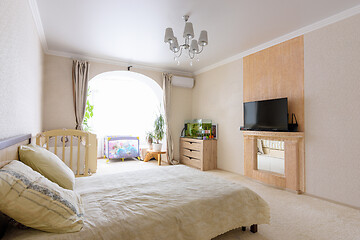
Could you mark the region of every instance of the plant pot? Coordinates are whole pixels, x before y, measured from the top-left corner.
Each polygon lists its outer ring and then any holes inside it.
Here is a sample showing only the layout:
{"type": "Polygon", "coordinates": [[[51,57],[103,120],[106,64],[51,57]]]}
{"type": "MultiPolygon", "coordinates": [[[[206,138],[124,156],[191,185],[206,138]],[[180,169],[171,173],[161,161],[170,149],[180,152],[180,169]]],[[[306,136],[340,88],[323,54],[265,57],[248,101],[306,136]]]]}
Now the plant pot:
{"type": "Polygon", "coordinates": [[[155,151],[160,152],[162,148],[162,143],[156,144],[158,143],[153,143],[153,151],[155,151]]]}

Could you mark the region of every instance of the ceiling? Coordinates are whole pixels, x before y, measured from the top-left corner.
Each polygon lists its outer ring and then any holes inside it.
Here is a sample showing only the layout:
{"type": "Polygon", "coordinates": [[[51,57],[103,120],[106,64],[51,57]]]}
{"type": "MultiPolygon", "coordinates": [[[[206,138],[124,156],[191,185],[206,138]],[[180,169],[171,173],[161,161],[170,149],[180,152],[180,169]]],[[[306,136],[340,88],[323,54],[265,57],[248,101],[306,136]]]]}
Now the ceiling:
{"type": "Polygon", "coordinates": [[[38,11],[32,11],[39,14],[40,19],[47,46],[44,46],[46,52],[52,54],[75,56],[81,56],[85,58],[97,58],[122,62],[127,64],[140,65],[156,68],[181,71],[194,73],[206,67],[284,35],[339,13],[360,4],[360,0],[224,0],[127,0],[36,0],[38,11]],[[181,45],[183,41],[182,36],[184,23],[181,17],[186,14],[190,15],[189,21],[193,23],[196,39],[201,30],[208,30],[209,44],[200,55],[200,61],[190,66],[189,59],[182,57],[179,67],[173,59],[173,55],[169,50],[168,45],[164,43],[164,33],[166,27],[172,27],[181,45]]]}

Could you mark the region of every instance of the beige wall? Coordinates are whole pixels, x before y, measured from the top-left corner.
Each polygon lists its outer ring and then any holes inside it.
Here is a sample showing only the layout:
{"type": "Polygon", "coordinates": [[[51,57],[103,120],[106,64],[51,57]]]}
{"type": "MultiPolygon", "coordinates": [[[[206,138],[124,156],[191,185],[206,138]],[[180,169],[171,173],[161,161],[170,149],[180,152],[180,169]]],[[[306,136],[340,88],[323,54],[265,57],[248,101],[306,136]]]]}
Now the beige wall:
{"type": "Polygon", "coordinates": [[[360,85],[360,14],[353,17],[305,35],[305,125],[306,179],[307,193],[359,207],[360,207],[360,85]]]}
{"type": "MultiPolygon", "coordinates": [[[[60,128],[75,128],[75,120],[73,103],[72,80],[72,59],[61,57],[46,55],[45,58],[45,67],[44,76],[45,80],[44,85],[44,102],[43,125],[43,130],[48,130],[60,128]]],[[[171,102],[172,109],[170,123],[171,121],[171,129],[174,139],[175,156],[178,160],[179,139],[180,133],[183,126],[184,120],[191,118],[191,89],[173,87],[171,102]]],[[[94,62],[90,62],[90,79],[101,73],[112,71],[127,70],[127,68],[122,66],[94,62]]],[[[132,71],[146,75],[158,83],[162,87],[162,72],[132,68],[132,71]]]]}
{"type": "Polygon", "coordinates": [[[176,160],[180,160],[179,153],[179,149],[180,135],[182,130],[184,126],[184,121],[187,120],[192,119],[192,89],[177,87],[172,87],[171,110],[171,121],[172,127],[171,129],[173,138],[174,146],[174,157],[176,160]]]}
{"type": "Polygon", "coordinates": [[[68,58],[57,57],[53,56],[45,55],[44,62],[44,90],[43,113],[43,130],[49,130],[63,128],[75,128],[76,124],[75,119],[73,103],[72,78],[72,60],[68,58]]]}
{"type": "Polygon", "coordinates": [[[192,118],[200,118],[209,119],[218,124],[218,158],[217,162],[218,168],[232,172],[243,174],[244,167],[243,144],[243,138],[239,128],[243,123],[243,64],[242,59],[201,74],[196,76],[196,82],[193,91],[193,101],[192,118]]]}
{"type": "MultiPolygon", "coordinates": [[[[354,206],[360,207],[360,166],[359,162],[360,150],[359,144],[360,128],[360,30],[360,15],[358,15],[315,31],[305,35],[304,64],[305,138],[306,192],[316,196],[354,206]]],[[[238,60],[196,76],[196,83],[193,93],[193,118],[210,118],[219,123],[218,165],[220,169],[243,174],[243,138],[238,128],[243,123],[242,110],[242,61],[238,60]]]]}
{"type": "Polygon", "coordinates": [[[26,134],[30,133],[34,135],[41,131],[42,97],[42,70],[43,54],[38,36],[36,32],[35,26],[28,3],[28,1],[18,0],[2,0],[0,3],[0,139],[22,134],[26,134]]]}

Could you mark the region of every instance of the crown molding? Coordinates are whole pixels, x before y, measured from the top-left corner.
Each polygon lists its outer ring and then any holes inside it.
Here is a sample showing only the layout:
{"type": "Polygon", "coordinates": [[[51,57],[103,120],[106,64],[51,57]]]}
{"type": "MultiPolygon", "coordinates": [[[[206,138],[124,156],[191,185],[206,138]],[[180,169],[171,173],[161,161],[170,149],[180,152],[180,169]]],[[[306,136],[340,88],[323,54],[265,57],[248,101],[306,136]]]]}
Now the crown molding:
{"type": "Polygon", "coordinates": [[[250,49],[225,59],[194,72],[195,76],[221,66],[235,61],[252,54],[270,47],[291,39],[305,34],[324,27],[329,25],[340,21],[353,16],[360,13],[360,4],[354,7],[319,21],[282,36],[279,37],[250,49]]]}
{"type": "Polygon", "coordinates": [[[29,4],[32,14],[37,31],[42,47],[44,51],[44,52],[48,51],[48,47],[42,23],[39,12],[38,7],[36,0],[28,0],[29,4]]]}
{"type": "Polygon", "coordinates": [[[175,70],[171,70],[163,68],[153,67],[145,65],[137,64],[126,62],[120,61],[117,59],[110,59],[99,57],[91,57],[86,55],[69,53],[60,51],[47,50],[46,49],[45,54],[55,56],[63,57],[73,59],[79,59],[94,62],[107,64],[120,66],[123,67],[127,67],[130,65],[134,68],[153,71],[158,72],[169,72],[173,74],[178,75],[184,76],[193,77],[193,73],[184,71],[175,70]]]}

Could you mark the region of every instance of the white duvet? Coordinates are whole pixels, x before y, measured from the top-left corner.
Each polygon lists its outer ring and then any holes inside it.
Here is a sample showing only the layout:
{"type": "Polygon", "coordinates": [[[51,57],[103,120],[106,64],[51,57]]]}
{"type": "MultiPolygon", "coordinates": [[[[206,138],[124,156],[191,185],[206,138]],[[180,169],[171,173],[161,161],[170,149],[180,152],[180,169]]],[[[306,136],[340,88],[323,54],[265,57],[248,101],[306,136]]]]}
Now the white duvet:
{"type": "Polygon", "coordinates": [[[85,212],[84,227],[80,232],[63,234],[46,233],[30,229],[25,230],[15,229],[10,229],[3,239],[110,239],[133,240],[208,240],[232,229],[244,226],[269,223],[270,219],[269,207],[263,199],[252,191],[238,183],[231,182],[203,172],[184,166],[178,166],[167,166],[154,169],[134,171],[110,175],[105,175],[77,178],[76,183],[76,191],[82,196],[85,212]]]}

